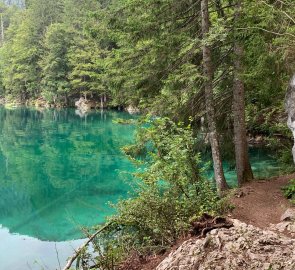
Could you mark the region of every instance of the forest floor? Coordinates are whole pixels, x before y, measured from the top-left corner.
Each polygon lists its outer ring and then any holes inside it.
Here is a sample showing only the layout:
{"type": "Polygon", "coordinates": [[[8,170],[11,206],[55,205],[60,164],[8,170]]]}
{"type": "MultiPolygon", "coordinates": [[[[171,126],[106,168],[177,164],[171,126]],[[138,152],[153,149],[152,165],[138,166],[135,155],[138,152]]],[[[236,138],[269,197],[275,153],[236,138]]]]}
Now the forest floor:
{"type": "Polygon", "coordinates": [[[272,178],[271,179],[255,181],[248,183],[236,192],[236,196],[231,201],[235,207],[233,211],[230,215],[230,217],[255,226],[261,228],[268,228],[272,224],[276,224],[280,222],[280,218],[287,209],[291,207],[291,203],[284,197],[281,188],[287,185],[288,181],[295,178],[295,174],[291,174],[272,178]]]}
{"type": "MultiPolygon", "coordinates": [[[[264,229],[269,229],[271,225],[280,223],[280,218],[287,209],[292,207],[291,203],[284,197],[281,188],[287,185],[290,179],[295,179],[295,173],[293,174],[275,177],[269,179],[253,181],[248,183],[241,188],[236,190],[235,194],[231,200],[231,202],[234,206],[233,211],[227,216],[230,218],[237,219],[245,223],[264,229]]],[[[129,263],[120,269],[125,270],[155,270],[161,261],[167,257],[169,253],[177,249],[186,239],[180,239],[178,244],[177,244],[164,254],[146,258],[143,260],[138,260],[131,257],[129,263]]]]}

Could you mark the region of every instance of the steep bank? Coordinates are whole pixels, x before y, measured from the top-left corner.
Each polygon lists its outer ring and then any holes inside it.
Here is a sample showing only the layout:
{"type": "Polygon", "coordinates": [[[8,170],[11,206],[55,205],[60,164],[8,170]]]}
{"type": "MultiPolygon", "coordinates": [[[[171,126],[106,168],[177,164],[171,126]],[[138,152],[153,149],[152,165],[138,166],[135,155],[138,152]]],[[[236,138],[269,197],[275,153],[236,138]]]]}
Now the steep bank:
{"type": "Polygon", "coordinates": [[[173,247],[167,254],[149,258],[136,268],[131,269],[158,270],[164,270],[181,269],[185,270],[206,269],[232,269],[236,270],[261,269],[287,269],[291,270],[295,269],[295,210],[287,199],[285,199],[282,193],[281,188],[287,184],[289,180],[295,178],[295,174],[291,174],[262,181],[254,181],[247,184],[242,188],[237,190],[231,201],[235,207],[229,217],[233,218],[234,227],[227,229],[223,228],[214,230],[207,234],[205,238],[191,238],[173,247]],[[287,209],[291,209],[291,215],[286,216],[286,209],[290,213],[287,209]]]}
{"type": "Polygon", "coordinates": [[[232,201],[235,207],[230,216],[237,219],[233,219],[234,227],[227,229],[224,228],[211,231],[206,237],[201,239],[193,238],[185,242],[179,247],[168,255],[155,269],[160,270],[184,269],[187,270],[200,269],[212,269],[216,270],[220,269],[263,269],[267,270],[272,269],[280,269],[291,270],[295,269],[295,210],[292,206],[289,201],[284,198],[282,193],[281,188],[287,184],[289,180],[294,178],[295,174],[293,174],[262,181],[256,181],[249,183],[237,191],[232,201]]]}

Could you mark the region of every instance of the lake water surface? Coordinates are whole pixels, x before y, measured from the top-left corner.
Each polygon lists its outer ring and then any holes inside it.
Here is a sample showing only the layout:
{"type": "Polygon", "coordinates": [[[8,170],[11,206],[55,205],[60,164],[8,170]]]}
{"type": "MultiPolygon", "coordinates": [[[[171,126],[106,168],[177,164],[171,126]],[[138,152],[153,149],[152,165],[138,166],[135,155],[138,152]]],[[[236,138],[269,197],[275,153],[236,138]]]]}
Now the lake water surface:
{"type": "MultiPolygon", "coordinates": [[[[126,197],[130,187],[128,183],[132,178],[126,173],[134,170],[133,166],[120,151],[121,147],[132,142],[135,127],[131,125],[114,124],[112,120],[119,118],[132,119],[129,114],[122,112],[107,111],[103,112],[93,112],[83,116],[71,109],[65,110],[46,110],[40,111],[31,109],[21,108],[10,110],[0,107],[0,270],[9,269],[17,270],[34,269],[59,269],[59,260],[62,267],[67,257],[73,253],[74,248],[78,247],[83,241],[82,227],[95,225],[104,222],[106,216],[114,213],[107,203],[126,197]]],[[[252,150],[251,155],[252,166],[257,177],[270,176],[279,170],[278,165],[272,157],[262,151],[252,150]]],[[[235,172],[227,169],[226,176],[233,184],[235,177],[235,172]]]]}

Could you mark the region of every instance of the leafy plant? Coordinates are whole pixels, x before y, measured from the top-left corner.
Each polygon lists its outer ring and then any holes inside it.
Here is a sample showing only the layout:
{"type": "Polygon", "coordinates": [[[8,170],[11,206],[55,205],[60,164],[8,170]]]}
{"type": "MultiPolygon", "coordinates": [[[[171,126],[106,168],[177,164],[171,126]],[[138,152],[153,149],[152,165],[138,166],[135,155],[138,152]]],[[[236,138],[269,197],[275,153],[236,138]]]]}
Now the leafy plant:
{"type": "Polygon", "coordinates": [[[97,241],[94,246],[97,255],[96,262],[104,269],[117,269],[118,261],[122,261],[132,254],[137,254],[143,256],[159,252],[174,244],[176,240],[188,231],[190,227],[190,222],[204,213],[216,214],[227,208],[225,202],[219,198],[212,183],[201,176],[200,159],[197,149],[197,142],[190,126],[185,126],[181,123],[175,123],[167,118],[153,118],[149,117],[142,121],[138,131],[136,143],[130,146],[124,147],[124,151],[132,161],[137,165],[138,169],[134,174],[136,184],[129,199],[120,200],[115,206],[117,213],[108,220],[112,225],[97,241]]]}
{"type": "Polygon", "coordinates": [[[289,181],[288,185],[282,188],[283,192],[285,197],[291,200],[292,203],[295,204],[295,179],[293,179],[289,181]]]}
{"type": "Polygon", "coordinates": [[[213,213],[217,211],[218,205],[218,198],[210,182],[202,178],[200,166],[200,159],[199,155],[196,151],[196,140],[193,136],[190,126],[185,127],[182,123],[176,124],[167,118],[160,118],[154,119],[149,117],[142,124],[146,127],[141,127],[137,136],[137,144],[124,148],[125,153],[128,153],[129,158],[138,166],[138,171],[133,175],[138,181],[134,196],[129,199],[120,201],[117,205],[118,215],[112,218],[119,224],[124,224],[136,228],[139,242],[142,242],[144,238],[148,237],[155,245],[162,244],[166,245],[171,244],[185,231],[189,228],[189,221],[191,217],[200,215],[204,212],[208,212],[213,213]],[[147,153],[144,158],[136,156],[140,148],[142,153],[147,153]]]}

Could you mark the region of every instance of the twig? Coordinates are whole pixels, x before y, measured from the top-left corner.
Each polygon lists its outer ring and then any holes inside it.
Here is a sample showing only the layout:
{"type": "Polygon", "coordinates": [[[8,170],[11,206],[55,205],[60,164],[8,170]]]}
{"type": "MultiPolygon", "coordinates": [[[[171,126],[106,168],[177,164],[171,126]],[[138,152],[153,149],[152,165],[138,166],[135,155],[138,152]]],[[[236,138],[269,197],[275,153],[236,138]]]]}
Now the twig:
{"type": "Polygon", "coordinates": [[[77,258],[81,252],[88,244],[94,240],[96,236],[112,224],[113,223],[108,223],[93,234],[83,245],[78,248],[74,255],[69,258],[66,265],[63,269],[63,270],[67,270],[70,269],[70,268],[73,263],[77,258]]]}
{"type": "Polygon", "coordinates": [[[61,270],[61,266],[60,262],[59,255],[56,244],[55,242],[55,249],[58,262],[59,266],[59,269],[61,270]]]}
{"type": "Polygon", "coordinates": [[[254,29],[263,31],[269,33],[280,36],[290,36],[294,38],[295,38],[295,35],[292,34],[287,32],[285,33],[280,33],[269,30],[259,27],[247,27],[243,28],[241,27],[236,29],[241,30],[247,30],[254,29]]]}

